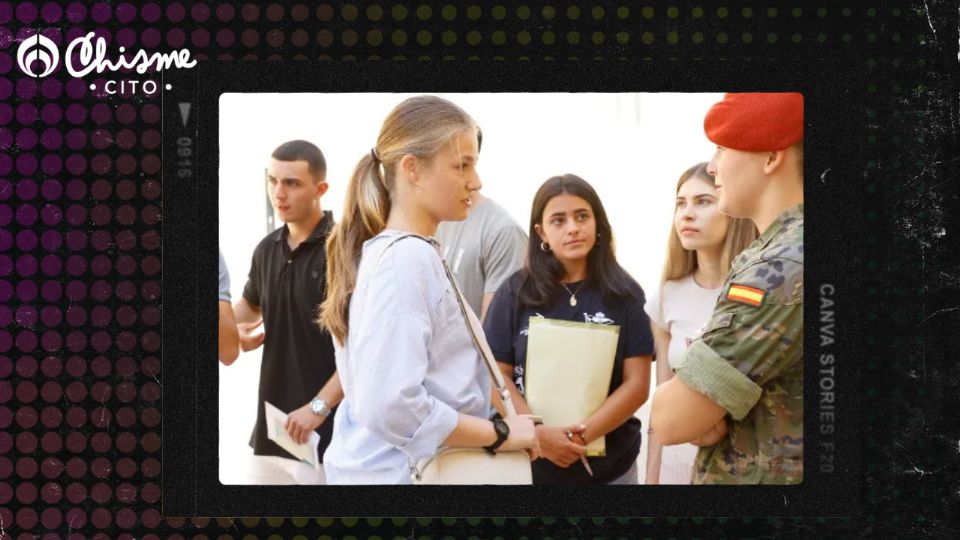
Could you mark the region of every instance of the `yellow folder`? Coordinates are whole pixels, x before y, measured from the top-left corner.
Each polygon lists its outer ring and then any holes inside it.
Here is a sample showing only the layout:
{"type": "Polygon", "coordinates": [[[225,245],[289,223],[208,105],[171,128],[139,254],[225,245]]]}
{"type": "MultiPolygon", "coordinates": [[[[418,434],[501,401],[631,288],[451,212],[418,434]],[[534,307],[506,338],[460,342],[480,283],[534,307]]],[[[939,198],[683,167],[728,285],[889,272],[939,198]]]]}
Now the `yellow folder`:
{"type": "MultiPolygon", "coordinates": [[[[546,425],[565,426],[579,423],[599,408],[608,395],[619,334],[619,326],[558,320],[530,316],[526,366],[524,377],[525,398],[532,412],[541,415],[546,425]]],[[[587,456],[605,456],[605,438],[601,437],[588,444],[587,456]]]]}

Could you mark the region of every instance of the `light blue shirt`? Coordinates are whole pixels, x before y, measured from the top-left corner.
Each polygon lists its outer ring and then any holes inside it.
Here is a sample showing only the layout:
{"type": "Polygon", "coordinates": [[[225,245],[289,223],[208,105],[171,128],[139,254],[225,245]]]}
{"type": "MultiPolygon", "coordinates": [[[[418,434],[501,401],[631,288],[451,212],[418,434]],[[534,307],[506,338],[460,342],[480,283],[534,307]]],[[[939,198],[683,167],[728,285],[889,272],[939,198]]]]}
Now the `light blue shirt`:
{"type": "Polygon", "coordinates": [[[230,276],[222,252],[218,248],[219,264],[219,300],[228,302],[231,300],[230,289],[230,276]]]}
{"type": "Polygon", "coordinates": [[[348,336],[343,347],[336,345],[336,363],[345,396],[335,415],[333,437],[323,458],[328,484],[411,484],[411,467],[434,454],[457,425],[459,413],[488,418],[490,411],[490,376],[474,344],[453,289],[446,276],[437,247],[414,237],[399,241],[380,257],[385,247],[401,231],[387,230],[364,244],[355,289],[350,303],[348,336]]]}

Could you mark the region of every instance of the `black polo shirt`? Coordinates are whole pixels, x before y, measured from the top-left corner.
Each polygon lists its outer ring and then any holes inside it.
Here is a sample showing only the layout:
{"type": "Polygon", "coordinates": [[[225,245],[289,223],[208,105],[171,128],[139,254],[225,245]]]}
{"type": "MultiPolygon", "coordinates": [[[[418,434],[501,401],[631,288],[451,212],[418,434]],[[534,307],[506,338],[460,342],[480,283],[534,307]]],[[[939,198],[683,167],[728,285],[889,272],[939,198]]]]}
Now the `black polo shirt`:
{"type": "MultiPolygon", "coordinates": [[[[270,455],[294,459],[290,454],[268,439],[263,402],[268,401],[283,411],[290,412],[310,402],[336,371],[334,352],[331,336],[316,324],[318,309],[325,295],[325,241],[334,223],[331,211],[325,211],[322,218],[310,236],[292,251],[289,246],[287,225],[267,235],[255,249],[248,279],[243,292],[243,299],[261,309],[265,334],[260,375],[256,422],[250,442],[256,455],[270,455]]],[[[317,453],[321,458],[331,439],[333,420],[332,414],[317,431],[321,438],[317,453]]]]}

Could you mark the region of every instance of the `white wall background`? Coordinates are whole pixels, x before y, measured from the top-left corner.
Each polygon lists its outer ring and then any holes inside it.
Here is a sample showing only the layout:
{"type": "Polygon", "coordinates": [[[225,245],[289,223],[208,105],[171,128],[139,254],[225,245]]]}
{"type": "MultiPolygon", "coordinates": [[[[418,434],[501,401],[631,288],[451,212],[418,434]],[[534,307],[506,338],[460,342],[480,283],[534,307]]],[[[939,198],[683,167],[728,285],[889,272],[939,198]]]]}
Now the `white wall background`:
{"type": "MultiPolygon", "coordinates": [[[[694,163],[709,160],[714,146],[703,136],[702,121],[709,106],[722,98],[722,94],[641,93],[637,94],[546,93],[542,94],[437,94],[456,103],[473,116],[483,130],[484,140],[478,168],[485,195],[496,200],[527,230],[533,195],[545,179],[558,174],[575,173],[590,182],[600,195],[617,238],[619,261],[647,291],[658,285],[672,215],[675,184],[681,172],[694,163]]],[[[220,100],[219,239],[231,276],[231,292],[235,300],[241,296],[253,249],[267,231],[264,171],[274,147],[290,139],[306,139],[318,145],[327,157],[329,190],[320,203],[339,219],[346,185],[355,163],[374,145],[383,119],[396,104],[413,94],[224,94],[220,100]]],[[[243,471],[251,451],[247,443],[255,417],[260,360],[260,349],[242,355],[232,367],[219,366],[220,477],[223,484],[244,483],[243,471]]],[[[643,481],[646,446],[645,435],[639,470],[643,481]]],[[[638,413],[646,427],[650,401],[638,413]]]]}

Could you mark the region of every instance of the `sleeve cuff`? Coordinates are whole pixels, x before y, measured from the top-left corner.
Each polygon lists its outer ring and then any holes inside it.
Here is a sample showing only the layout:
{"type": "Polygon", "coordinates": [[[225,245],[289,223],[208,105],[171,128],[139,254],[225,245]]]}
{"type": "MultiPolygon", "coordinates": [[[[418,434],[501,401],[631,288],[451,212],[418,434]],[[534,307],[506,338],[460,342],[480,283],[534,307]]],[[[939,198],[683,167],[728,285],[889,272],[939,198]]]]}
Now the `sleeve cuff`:
{"type": "Polygon", "coordinates": [[[433,456],[442,444],[456,427],[459,420],[459,415],[454,409],[438,400],[434,400],[434,408],[406,444],[398,448],[406,454],[411,463],[417,463],[423,459],[433,456]]]}
{"type": "Polygon", "coordinates": [[[676,368],[676,375],[690,388],[705,395],[729,412],[734,420],[740,420],[745,417],[760,398],[763,389],[721,357],[701,340],[697,340],[690,346],[683,358],[681,365],[676,368]]]}

